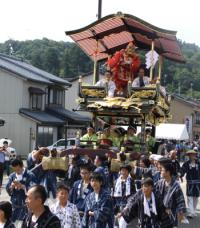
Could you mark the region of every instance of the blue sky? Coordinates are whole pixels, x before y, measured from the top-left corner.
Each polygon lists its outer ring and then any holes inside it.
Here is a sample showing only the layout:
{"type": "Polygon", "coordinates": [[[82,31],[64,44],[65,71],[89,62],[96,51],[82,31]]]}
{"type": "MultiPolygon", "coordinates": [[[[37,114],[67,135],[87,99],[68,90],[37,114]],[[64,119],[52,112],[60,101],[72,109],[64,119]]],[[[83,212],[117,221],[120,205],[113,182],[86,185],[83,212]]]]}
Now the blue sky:
{"type": "MultiPolygon", "coordinates": [[[[1,11],[0,18],[0,25],[1,29],[0,36],[0,42],[10,39],[21,40],[25,40],[40,39],[44,37],[54,40],[61,41],[71,41],[65,35],[64,31],[77,29],[85,26],[91,23],[97,19],[96,17],[98,5],[98,0],[0,0],[1,11]]],[[[180,39],[189,43],[195,43],[200,46],[200,15],[199,11],[200,7],[200,2],[197,0],[192,0],[188,1],[184,0],[150,0],[122,0],[103,0],[102,11],[102,17],[120,11],[124,13],[132,14],[158,27],[166,29],[178,31],[177,36],[180,39]]]]}

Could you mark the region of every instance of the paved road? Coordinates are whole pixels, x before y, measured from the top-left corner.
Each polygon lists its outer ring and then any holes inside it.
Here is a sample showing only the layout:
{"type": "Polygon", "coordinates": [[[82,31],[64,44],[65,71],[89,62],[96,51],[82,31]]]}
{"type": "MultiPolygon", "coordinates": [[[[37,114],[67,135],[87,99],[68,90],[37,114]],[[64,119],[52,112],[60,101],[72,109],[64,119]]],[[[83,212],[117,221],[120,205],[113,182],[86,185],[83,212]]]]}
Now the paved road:
{"type": "MultiPolygon", "coordinates": [[[[189,220],[190,224],[189,225],[183,224],[182,224],[178,227],[183,228],[200,228],[200,201],[199,199],[198,205],[198,209],[197,213],[198,211],[198,216],[193,219],[191,219],[189,220]]],[[[0,201],[5,200],[9,200],[9,196],[8,195],[5,191],[5,183],[6,183],[8,178],[6,177],[4,177],[3,186],[2,192],[0,196],[0,201]]],[[[182,188],[185,194],[185,181],[182,183],[181,184],[182,188]]],[[[127,227],[131,228],[136,228],[135,222],[131,224],[132,225],[127,227]]],[[[49,199],[47,203],[50,205],[53,203],[53,200],[49,199]]],[[[21,226],[17,226],[17,228],[19,227],[21,226]]]]}

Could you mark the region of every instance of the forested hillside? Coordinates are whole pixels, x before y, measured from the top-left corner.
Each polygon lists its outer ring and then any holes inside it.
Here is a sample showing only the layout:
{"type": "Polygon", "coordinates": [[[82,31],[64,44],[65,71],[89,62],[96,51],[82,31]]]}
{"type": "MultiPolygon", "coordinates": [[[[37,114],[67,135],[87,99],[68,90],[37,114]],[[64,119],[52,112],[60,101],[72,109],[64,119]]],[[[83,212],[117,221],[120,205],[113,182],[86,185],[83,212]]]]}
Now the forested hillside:
{"type": "Polygon", "coordinates": [[[0,53],[9,54],[12,52],[12,55],[16,57],[20,57],[29,62],[33,65],[48,72],[52,73],[61,77],[66,77],[71,78],[78,75],[82,73],[89,72],[94,68],[91,61],[80,49],[75,43],[65,42],[58,42],[44,38],[45,39],[39,40],[17,41],[13,40],[9,40],[4,43],[0,44],[0,53]]]}
{"type": "MultiPolygon", "coordinates": [[[[93,70],[93,64],[91,60],[84,54],[76,44],[68,42],[59,42],[53,41],[45,38],[41,40],[17,41],[13,40],[9,40],[4,43],[0,44],[0,53],[10,54],[12,52],[13,55],[17,57],[21,57],[35,66],[57,75],[64,77],[71,78],[78,75],[89,72],[93,70]]],[[[174,63],[170,61],[165,60],[163,69],[162,84],[166,86],[169,91],[178,93],[193,97],[200,98],[200,48],[196,45],[183,42],[179,42],[183,53],[186,60],[186,64],[180,64],[174,63]]]]}

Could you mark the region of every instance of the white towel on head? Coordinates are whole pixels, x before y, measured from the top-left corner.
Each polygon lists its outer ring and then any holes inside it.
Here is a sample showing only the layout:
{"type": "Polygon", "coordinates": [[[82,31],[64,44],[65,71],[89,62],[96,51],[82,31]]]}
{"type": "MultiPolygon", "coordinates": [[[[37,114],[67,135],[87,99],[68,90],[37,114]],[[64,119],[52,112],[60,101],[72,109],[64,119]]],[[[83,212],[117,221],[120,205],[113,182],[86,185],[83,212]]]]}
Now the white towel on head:
{"type": "MultiPolygon", "coordinates": [[[[144,194],[144,199],[143,203],[144,209],[144,214],[148,215],[150,218],[151,216],[150,210],[148,202],[144,194]]],[[[157,214],[157,213],[155,201],[155,197],[153,191],[151,195],[152,205],[152,211],[156,216],[157,214]]]]}

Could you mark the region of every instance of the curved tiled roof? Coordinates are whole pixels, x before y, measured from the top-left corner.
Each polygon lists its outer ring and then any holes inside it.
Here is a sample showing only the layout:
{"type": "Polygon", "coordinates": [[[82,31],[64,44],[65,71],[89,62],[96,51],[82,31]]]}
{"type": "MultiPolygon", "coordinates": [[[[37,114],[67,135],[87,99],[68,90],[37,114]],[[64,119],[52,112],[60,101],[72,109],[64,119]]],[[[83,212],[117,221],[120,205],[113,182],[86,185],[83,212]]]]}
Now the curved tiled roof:
{"type": "Polygon", "coordinates": [[[128,43],[134,40],[137,46],[142,49],[151,49],[151,43],[153,39],[155,43],[155,50],[161,55],[173,61],[183,63],[185,61],[178,43],[176,36],[176,31],[172,31],[159,28],[144,21],[132,15],[119,13],[106,16],[95,22],[83,28],[77,30],[71,31],[67,31],[66,34],[70,36],[90,58],[98,60],[102,60],[108,58],[108,56],[121,49],[126,47],[128,43]]]}

